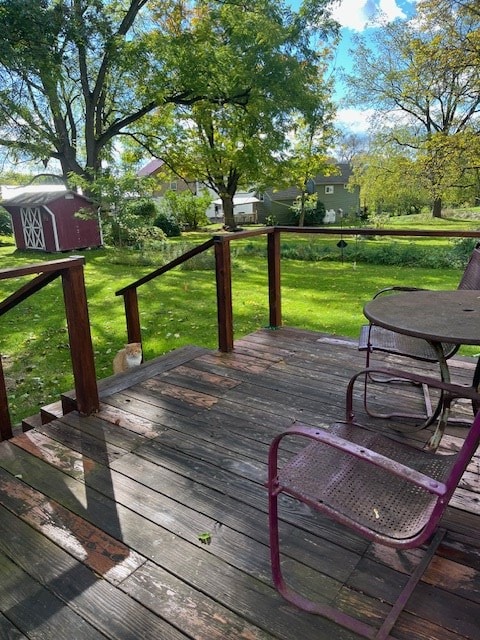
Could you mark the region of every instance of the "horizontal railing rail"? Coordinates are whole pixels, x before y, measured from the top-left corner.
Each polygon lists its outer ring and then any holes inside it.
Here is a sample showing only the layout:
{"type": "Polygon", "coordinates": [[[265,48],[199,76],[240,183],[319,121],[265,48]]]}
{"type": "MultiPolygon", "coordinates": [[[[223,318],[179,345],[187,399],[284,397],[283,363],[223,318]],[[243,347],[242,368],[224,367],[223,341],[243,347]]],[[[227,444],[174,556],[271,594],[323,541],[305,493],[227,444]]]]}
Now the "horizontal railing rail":
{"type": "Polygon", "coordinates": [[[124,295],[124,300],[128,338],[128,342],[142,342],[141,334],[137,290],[141,286],[209,248],[214,247],[217,301],[218,345],[220,351],[227,352],[232,351],[234,343],[232,289],[231,255],[230,246],[232,242],[256,236],[267,236],[268,291],[269,305],[269,326],[273,328],[280,327],[282,323],[280,266],[281,260],[281,234],[294,234],[354,236],[427,237],[462,238],[480,238],[480,231],[406,230],[377,229],[362,227],[357,228],[341,227],[304,227],[276,226],[216,235],[211,239],[131,284],[117,291],[115,295],[124,295]]]}
{"type": "MultiPolygon", "coordinates": [[[[99,400],[95,369],[84,276],[85,259],[81,256],[42,263],[0,270],[0,280],[12,279],[30,275],[39,274],[0,302],[0,317],[39,291],[58,277],[62,280],[63,295],[76,397],[76,407],[80,413],[87,415],[99,410],[99,400]]],[[[12,429],[5,378],[0,357],[0,440],[12,438],[12,429]]]]}

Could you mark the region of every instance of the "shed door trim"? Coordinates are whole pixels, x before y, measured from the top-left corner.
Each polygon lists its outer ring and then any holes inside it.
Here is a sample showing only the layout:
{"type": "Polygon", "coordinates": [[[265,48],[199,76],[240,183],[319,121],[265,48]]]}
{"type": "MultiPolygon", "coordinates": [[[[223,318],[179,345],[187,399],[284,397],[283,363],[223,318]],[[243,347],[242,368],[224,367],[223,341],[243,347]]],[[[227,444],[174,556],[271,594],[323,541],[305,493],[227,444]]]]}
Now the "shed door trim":
{"type": "Polygon", "coordinates": [[[56,251],[60,251],[60,247],[57,228],[56,217],[52,211],[46,206],[44,206],[45,211],[50,215],[51,219],[54,237],[55,249],[56,251]]]}
{"type": "Polygon", "coordinates": [[[41,216],[41,211],[40,207],[26,207],[20,209],[24,237],[26,248],[33,249],[39,249],[44,250],[46,249],[43,226],[41,216]]]}

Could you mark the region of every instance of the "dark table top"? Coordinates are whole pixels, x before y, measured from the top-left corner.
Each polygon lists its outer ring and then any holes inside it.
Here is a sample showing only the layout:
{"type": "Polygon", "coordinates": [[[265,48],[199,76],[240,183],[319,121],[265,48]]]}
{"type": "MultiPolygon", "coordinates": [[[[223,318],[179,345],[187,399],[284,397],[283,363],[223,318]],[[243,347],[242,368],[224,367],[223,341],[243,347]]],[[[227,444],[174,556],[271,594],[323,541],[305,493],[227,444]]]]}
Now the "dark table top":
{"type": "Polygon", "coordinates": [[[451,290],[447,291],[421,291],[397,293],[390,295],[382,295],[368,302],[364,308],[364,315],[374,324],[407,335],[421,338],[435,342],[441,342],[457,344],[480,344],[480,290],[451,290]]]}

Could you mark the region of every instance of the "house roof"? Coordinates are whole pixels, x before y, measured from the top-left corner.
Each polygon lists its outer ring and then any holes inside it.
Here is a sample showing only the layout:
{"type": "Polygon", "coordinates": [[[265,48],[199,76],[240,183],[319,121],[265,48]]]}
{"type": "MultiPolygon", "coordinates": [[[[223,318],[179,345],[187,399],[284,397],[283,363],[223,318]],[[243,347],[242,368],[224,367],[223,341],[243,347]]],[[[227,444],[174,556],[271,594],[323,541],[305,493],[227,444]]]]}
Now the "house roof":
{"type": "MultiPolygon", "coordinates": [[[[235,206],[239,206],[247,204],[252,204],[260,201],[259,199],[253,196],[244,197],[242,196],[234,196],[233,201],[233,205],[235,206]]],[[[221,199],[217,199],[213,201],[213,204],[219,205],[223,204],[221,199]]]]}
{"type": "Polygon", "coordinates": [[[164,165],[164,161],[157,158],[151,160],[139,170],[137,174],[139,177],[143,177],[150,176],[158,172],[160,168],[164,165]]]}
{"type": "MultiPolygon", "coordinates": [[[[346,163],[332,163],[332,166],[339,170],[339,173],[328,175],[317,175],[313,181],[315,186],[324,185],[346,184],[352,174],[352,168],[350,164],[346,163]]],[[[294,199],[301,193],[297,186],[290,186],[284,189],[278,189],[268,188],[265,193],[270,200],[277,201],[289,201],[294,199]]]]}
{"type": "Polygon", "coordinates": [[[335,166],[340,172],[335,174],[327,175],[320,175],[316,176],[314,180],[315,184],[345,184],[349,179],[353,173],[353,169],[351,165],[347,163],[336,163],[335,166]]]}

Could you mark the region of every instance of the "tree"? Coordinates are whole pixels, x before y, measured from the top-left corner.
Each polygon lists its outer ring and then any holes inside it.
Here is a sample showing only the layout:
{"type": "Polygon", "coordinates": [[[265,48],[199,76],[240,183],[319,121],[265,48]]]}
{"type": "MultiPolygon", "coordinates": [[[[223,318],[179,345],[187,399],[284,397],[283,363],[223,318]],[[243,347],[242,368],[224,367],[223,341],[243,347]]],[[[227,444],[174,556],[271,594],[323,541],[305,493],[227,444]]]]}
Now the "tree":
{"type": "Polygon", "coordinates": [[[429,196],[426,187],[422,182],[413,154],[407,150],[401,148],[379,135],[371,140],[370,148],[362,154],[357,155],[353,160],[353,173],[349,183],[360,188],[363,204],[373,215],[379,215],[384,213],[397,214],[419,213],[423,207],[428,204],[429,196]]]}
{"type": "Polygon", "coordinates": [[[111,162],[115,157],[115,141],[147,114],[168,104],[192,104],[199,100],[243,101],[242,90],[231,93],[227,87],[216,87],[207,95],[195,80],[194,65],[187,70],[182,67],[182,12],[187,3],[179,0],[41,0],[26,2],[22,0],[0,0],[0,144],[9,150],[11,159],[27,158],[46,163],[51,159],[58,161],[65,177],[72,173],[92,181],[98,174],[104,162],[111,162]],[[152,37],[155,37],[155,59],[151,56],[152,37]]]}
{"type": "MultiPolygon", "coordinates": [[[[315,45],[314,36],[327,31],[334,33],[334,25],[327,20],[325,0],[304,2],[298,12],[291,11],[283,1],[255,0],[247,3],[198,1],[178,16],[178,40],[169,47],[178,61],[180,74],[195,68],[196,85],[206,95],[236,95],[236,101],[201,99],[189,105],[171,105],[168,116],[165,109],[146,117],[136,131],[136,141],[156,157],[161,157],[172,170],[185,179],[197,179],[221,197],[227,227],[234,228],[233,197],[240,187],[249,188],[273,174],[289,155],[290,147],[289,133],[298,113],[312,114],[318,112],[324,95],[321,77],[324,50],[315,45]],[[153,142],[154,133],[158,141],[153,142]]],[[[163,49],[162,38],[157,42],[152,39],[152,52],[163,49]]],[[[330,103],[322,105],[326,122],[330,103]]]]}
{"type": "Polygon", "coordinates": [[[340,162],[351,164],[354,160],[354,159],[367,152],[368,146],[369,136],[363,133],[361,134],[349,131],[339,131],[335,151],[336,156],[340,162]]]}
{"type": "Polygon", "coordinates": [[[287,185],[295,185],[301,192],[294,206],[297,217],[298,226],[304,226],[306,214],[316,210],[316,198],[310,197],[317,194],[312,193],[314,180],[318,174],[329,175],[335,173],[336,169],[326,154],[333,132],[331,118],[333,110],[325,107],[329,105],[328,100],[324,99],[323,104],[309,113],[297,118],[294,124],[293,135],[290,151],[284,162],[279,165],[280,181],[287,185]]]}
{"type": "Polygon", "coordinates": [[[385,25],[380,32],[374,49],[368,47],[363,37],[358,37],[353,55],[355,62],[355,77],[349,76],[350,99],[361,105],[375,108],[378,114],[377,128],[390,131],[390,137],[398,146],[415,150],[417,169],[427,183],[432,201],[432,212],[435,217],[441,216],[442,197],[451,183],[455,183],[465,168],[464,161],[456,167],[450,160],[453,155],[458,158],[456,150],[460,140],[464,146],[467,137],[473,144],[480,130],[480,80],[478,62],[478,50],[471,44],[476,42],[479,25],[479,16],[473,12],[455,10],[451,3],[423,0],[417,4],[417,15],[413,21],[398,21],[385,25]],[[401,127],[387,127],[384,123],[396,120],[402,123],[401,127]]]}

